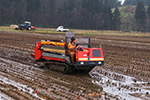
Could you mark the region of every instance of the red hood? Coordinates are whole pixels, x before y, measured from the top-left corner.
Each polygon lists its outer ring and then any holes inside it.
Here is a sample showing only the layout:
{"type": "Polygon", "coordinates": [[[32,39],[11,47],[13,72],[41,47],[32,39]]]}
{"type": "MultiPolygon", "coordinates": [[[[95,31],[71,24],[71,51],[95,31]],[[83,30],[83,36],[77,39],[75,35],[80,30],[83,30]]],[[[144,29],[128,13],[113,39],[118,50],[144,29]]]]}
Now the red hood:
{"type": "Polygon", "coordinates": [[[37,28],[33,26],[32,27],[35,31],[37,28]]]}

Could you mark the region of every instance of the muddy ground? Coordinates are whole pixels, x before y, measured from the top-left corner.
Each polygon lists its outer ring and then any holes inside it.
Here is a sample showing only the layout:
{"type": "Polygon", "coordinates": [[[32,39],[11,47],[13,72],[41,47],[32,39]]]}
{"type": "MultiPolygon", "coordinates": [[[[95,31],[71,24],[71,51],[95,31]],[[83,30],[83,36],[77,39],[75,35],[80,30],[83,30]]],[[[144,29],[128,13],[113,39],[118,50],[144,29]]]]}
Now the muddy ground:
{"type": "Polygon", "coordinates": [[[99,99],[108,100],[149,100],[150,96],[150,37],[139,37],[103,36],[96,36],[76,35],[76,37],[91,37],[91,47],[99,47],[100,42],[102,45],[105,58],[105,66],[96,66],[90,73],[86,73],[82,71],[78,71],[70,75],[65,74],[58,72],[51,71],[47,69],[41,68],[37,68],[34,60],[30,55],[34,50],[34,45],[37,41],[49,39],[60,39],[64,40],[65,36],[64,34],[48,34],[44,33],[42,34],[32,33],[14,32],[10,32],[0,31],[0,100],[101,100],[99,99]]]}

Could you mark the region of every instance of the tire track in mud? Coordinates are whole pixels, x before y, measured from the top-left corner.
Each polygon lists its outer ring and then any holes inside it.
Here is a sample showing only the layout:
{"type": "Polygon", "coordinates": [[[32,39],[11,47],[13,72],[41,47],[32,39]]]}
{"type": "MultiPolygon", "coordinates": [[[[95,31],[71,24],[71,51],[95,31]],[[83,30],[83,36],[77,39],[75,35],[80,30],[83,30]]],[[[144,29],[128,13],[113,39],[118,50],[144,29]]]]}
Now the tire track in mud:
{"type": "Polygon", "coordinates": [[[137,80],[144,79],[146,81],[150,81],[149,76],[150,78],[150,68],[148,67],[139,67],[135,66],[137,67],[132,67],[128,68],[120,66],[115,66],[105,65],[104,69],[109,70],[120,73],[127,75],[129,75],[137,78],[137,80]]]}
{"type": "Polygon", "coordinates": [[[3,93],[1,89],[0,90],[0,99],[3,100],[15,100],[13,98],[5,94],[4,95],[4,91],[3,93]]]}
{"type": "MultiPolygon", "coordinates": [[[[101,67],[97,68],[90,72],[90,76],[94,79],[93,82],[95,84],[99,85],[103,87],[103,94],[104,92],[103,98],[111,97],[111,100],[148,100],[150,96],[150,83],[147,81],[142,80],[138,80],[137,78],[125,75],[122,73],[118,73],[114,71],[112,71],[101,67]]],[[[105,66],[106,68],[106,65],[105,66]]]]}
{"type": "MultiPolygon", "coordinates": [[[[0,68],[1,72],[0,75],[2,75],[10,79],[15,81],[16,82],[21,82],[22,84],[26,84],[30,87],[34,89],[36,91],[41,91],[42,93],[47,92],[44,94],[43,95],[56,95],[56,97],[55,96],[51,98],[59,99],[59,95],[58,97],[56,94],[62,95],[61,96],[60,98],[63,98],[64,96],[64,100],[67,99],[72,99],[76,97],[78,97],[78,95],[81,95],[80,98],[91,98],[86,95],[86,94],[78,92],[78,91],[71,90],[66,87],[62,86],[61,86],[58,84],[51,83],[47,85],[46,82],[46,80],[55,81],[66,83],[66,81],[62,80],[58,80],[54,77],[48,78],[41,74],[44,74],[39,72],[41,71],[37,70],[38,74],[36,74],[36,72],[32,72],[32,69],[28,70],[25,70],[26,67],[28,69],[29,66],[27,65],[25,65],[8,60],[0,58],[0,63],[1,61],[0,66],[1,66],[0,68]],[[27,74],[25,73],[26,71],[27,73],[27,74]],[[4,72],[5,74],[5,75],[3,74],[4,72]],[[10,65],[11,63],[11,67],[10,65]]],[[[72,83],[70,83],[68,81],[67,85],[72,83]]],[[[78,86],[78,88],[82,88],[81,86],[78,86]]],[[[35,71],[35,69],[33,70],[35,71]]],[[[83,89],[79,89],[81,90],[83,89]]],[[[31,98],[30,100],[32,100],[31,98]]]]}
{"type": "MultiPolygon", "coordinates": [[[[20,67],[19,65],[18,67],[19,63],[12,62],[14,63],[11,62],[13,61],[2,59],[1,57],[1,61],[0,65],[1,71],[0,75],[2,75],[6,78],[10,78],[8,79],[13,80],[16,82],[20,82],[24,84],[29,84],[27,85],[31,86],[35,88],[36,87],[32,86],[34,83],[34,79],[32,79],[32,78],[34,75],[34,73],[29,70],[27,70],[25,71],[29,74],[25,74],[25,72],[23,72],[24,68],[22,67],[27,67],[27,66],[20,64],[20,67]],[[4,73],[6,74],[3,74],[4,73]]],[[[38,80],[38,83],[36,80],[36,83],[38,84],[35,84],[39,87],[43,87],[42,88],[45,86],[41,85],[41,81],[40,83],[41,80],[38,80]]],[[[27,88],[23,88],[21,89],[25,89],[27,88]]],[[[15,85],[18,83],[14,84],[15,85]]],[[[31,100],[33,99],[28,99],[31,100]]],[[[35,81],[36,79],[35,77],[35,81]]]]}

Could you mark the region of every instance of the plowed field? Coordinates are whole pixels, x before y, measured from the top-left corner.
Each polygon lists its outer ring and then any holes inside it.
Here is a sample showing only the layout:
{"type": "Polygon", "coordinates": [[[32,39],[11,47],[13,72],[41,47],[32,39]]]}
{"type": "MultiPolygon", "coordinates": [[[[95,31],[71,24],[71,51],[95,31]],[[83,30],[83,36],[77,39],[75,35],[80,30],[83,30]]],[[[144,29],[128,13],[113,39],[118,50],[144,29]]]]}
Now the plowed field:
{"type": "Polygon", "coordinates": [[[16,32],[0,31],[0,100],[98,100],[102,99],[105,100],[117,100],[115,99],[124,100],[149,100],[150,96],[150,37],[143,37],[121,36],[116,36],[94,35],[74,35],[77,37],[91,37],[91,47],[99,47],[100,42],[102,45],[105,58],[105,66],[96,66],[90,73],[86,73],[82,71],[74,72],[73,74],[69,75],[58,72],[51,71],[47,69],[35,67],[35,61],[30,55],[34,50],[34,45],[37,41],[49,39],[49,40],[53,39],[64,40],[65,38],[65,34],[47,34],[16,32]]]}

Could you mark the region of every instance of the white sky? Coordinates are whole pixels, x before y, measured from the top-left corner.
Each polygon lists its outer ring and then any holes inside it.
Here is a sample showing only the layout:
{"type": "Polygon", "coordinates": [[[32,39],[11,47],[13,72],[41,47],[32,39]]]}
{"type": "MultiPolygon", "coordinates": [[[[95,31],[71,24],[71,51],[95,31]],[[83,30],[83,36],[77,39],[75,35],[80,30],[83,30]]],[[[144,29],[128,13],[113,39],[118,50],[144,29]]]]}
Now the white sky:
{"type": "Polygon", "coordinates": [[[122,2],[120,3],[123,4],[125,0],[118,0],[122,2]]]}

